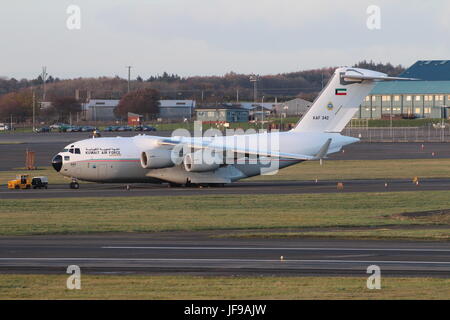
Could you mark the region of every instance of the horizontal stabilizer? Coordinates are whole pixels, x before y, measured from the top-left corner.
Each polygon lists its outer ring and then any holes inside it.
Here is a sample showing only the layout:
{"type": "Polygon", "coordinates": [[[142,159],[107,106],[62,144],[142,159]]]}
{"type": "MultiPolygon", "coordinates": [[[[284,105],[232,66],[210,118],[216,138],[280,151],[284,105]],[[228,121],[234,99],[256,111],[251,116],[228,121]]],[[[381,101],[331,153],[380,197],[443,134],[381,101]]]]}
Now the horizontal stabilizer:
{"type": "Polygon", "coordinates": [[[364,80],[383,81],[395,81],[400,80],[411,81],[418,80],[420,79],[412,78],[395,77],[383,76],[379,76],[359,75],[353,75],[346,74],[342,75],[343,79],[347,81],[356,80],[364,80]]]}

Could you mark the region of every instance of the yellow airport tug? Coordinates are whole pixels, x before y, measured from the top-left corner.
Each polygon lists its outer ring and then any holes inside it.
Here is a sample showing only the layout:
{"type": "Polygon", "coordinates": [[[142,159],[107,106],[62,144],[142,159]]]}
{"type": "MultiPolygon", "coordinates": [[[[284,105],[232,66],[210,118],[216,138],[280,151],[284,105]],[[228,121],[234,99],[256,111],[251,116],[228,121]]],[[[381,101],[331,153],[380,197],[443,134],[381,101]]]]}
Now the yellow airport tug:
{"type": "Polygon", "coordinates": [[[30,176],[26,174],[20,174],[22,175],[17,175],[16,179],[8,181],[8,189],[30,189],[31,187],[31,181],[32,183],[30,176]]]}

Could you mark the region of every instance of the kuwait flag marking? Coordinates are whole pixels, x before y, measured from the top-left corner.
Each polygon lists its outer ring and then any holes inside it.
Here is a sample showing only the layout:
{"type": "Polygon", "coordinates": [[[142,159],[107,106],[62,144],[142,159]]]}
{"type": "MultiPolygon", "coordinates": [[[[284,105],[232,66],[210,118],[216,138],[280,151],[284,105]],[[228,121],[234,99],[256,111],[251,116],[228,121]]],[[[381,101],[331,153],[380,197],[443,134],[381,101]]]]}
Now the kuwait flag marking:
{"type": "Polygon", "coordinates": [[[335,95],[346,95],[347,93],[347,89],[343,88],[338,88],[336,89],[335,90],[335,95]]]}

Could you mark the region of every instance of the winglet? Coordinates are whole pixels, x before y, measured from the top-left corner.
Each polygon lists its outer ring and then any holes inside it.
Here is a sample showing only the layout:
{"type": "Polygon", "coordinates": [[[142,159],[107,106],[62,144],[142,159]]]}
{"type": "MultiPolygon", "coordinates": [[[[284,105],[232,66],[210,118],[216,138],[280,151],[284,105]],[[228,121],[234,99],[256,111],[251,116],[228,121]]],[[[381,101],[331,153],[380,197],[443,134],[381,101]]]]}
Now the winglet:
{"type": "Polygon", "coordinates": [[[330,137],[321,148],[317,154],[314,157],[315,160],[320,160],[326,157],[327,154],[332,140],[330,137]]]}

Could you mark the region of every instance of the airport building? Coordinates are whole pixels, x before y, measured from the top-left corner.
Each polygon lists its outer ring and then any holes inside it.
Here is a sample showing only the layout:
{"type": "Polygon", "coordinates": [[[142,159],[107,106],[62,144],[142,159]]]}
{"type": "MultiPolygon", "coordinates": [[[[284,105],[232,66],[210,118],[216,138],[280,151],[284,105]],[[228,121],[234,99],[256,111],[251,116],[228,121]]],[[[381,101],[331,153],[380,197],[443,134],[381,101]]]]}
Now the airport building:
{"type": "Polygon", "coordinates": [[[249,110],[240,107],[235,105],[223,105],[221,106],[199,107],[195,109],[197,121],[202,121],[207,123],[226,122],[245,122],[249,121],[249,110]]]}
{"type": "Polygon", "coordinates": [[[401,81],[381,82],[377,84],[370,94],[365,99],[355,117],[365,119],[390,119],[391,117],[395,119],[404,118],[448,118],[450,115],[448,108],[450,107],[450,60],[432,60],[422,61],[418,61],[400,75],[402,77],[421,79],[417,81],[401,81]]]}
{"type": "Polygon", "coordinates": [[[82,116],[85,120],[90,121],[113,121],[117,119],[114,113],[114,109],[118,106],[120,100],[95,99],[91,99],[87,102],[82,104],[82,116]]]}
{"type": "Polygon", "coordinates": [[[292,100],[291,100],[281,103],[276,104],[275,109],[276,114],[286,114],[286,116],[300,116],[304,115],[312,104],[312,102],[300,98],[296,98],[292,100]]]}
{"type": "MultiPolygon", "coordinates": [[[[88,121],[113,121],[117,120],[114,111],[121,100],[91,99],[87,102],[82,104],[82,117],[88,121]]],[[[158,117],[164,120],[171,120],[188,118],[189,120],[193,115],[196,102],[193,100],[160,100],[160,112],[158,117]]]]}
{"type": "Polygon", "coordinates": [[[184,119],[189,119],[193,117],[194,113],[194,109],[196,105],[196,100],[160,100],[160,111],[159,118],[167,120],[184,119]]]}

